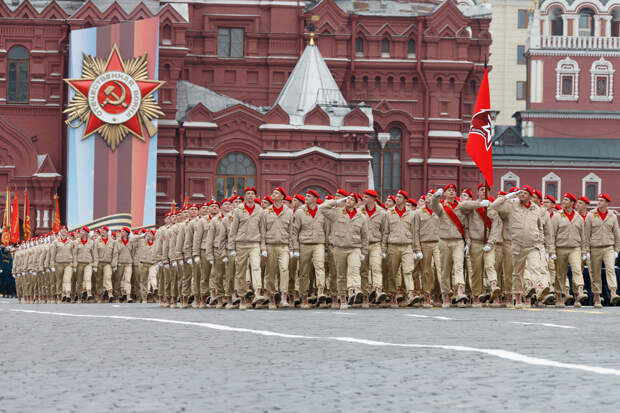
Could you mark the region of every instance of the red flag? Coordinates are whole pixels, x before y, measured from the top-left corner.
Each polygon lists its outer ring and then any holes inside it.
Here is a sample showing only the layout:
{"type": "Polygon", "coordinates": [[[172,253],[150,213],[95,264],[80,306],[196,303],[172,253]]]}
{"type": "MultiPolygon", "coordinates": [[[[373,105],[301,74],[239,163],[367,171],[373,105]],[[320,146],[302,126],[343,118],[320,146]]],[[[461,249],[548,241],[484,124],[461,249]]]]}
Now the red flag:
{"type": "Polygon", "coordinates": [[[23,230],[24,240],[26,240],[30,239],[31,235],[30,212],[30,206],[28,192],[26,189],[24,192],[24,211],[23,230]]]}
{"type": "Polygon", "coordinates": [[[10,220],[11,222],[10,215],[10,190],[7,186],[6,190],[5,203],[5,209],[3,223],[2,231],[1,242],[4,246],[8,246],[10,241],[10,220]]]}
{"type": "Polygon", "coordinates": [[[59,206],[58,197],[55,193],[54,197],[55,201],[55,210],[52,229],[53,232],[57,232],[60,231],[61,224],[60,217],[59,206]]]}
{"type": "Polygon", "coordinates": [[[11,222],[10,243],[15,244],[20,241],[19,220],[19,211],[18,192],[16,191],[14,195],[13,206],[12,211],[11,222]]]}
{"type": "Polygon", "coordinates": [[[484,76],[479,90],[471,123],[466,149],[468,154],[478,167],[480,171],[483,175],[489,187],[492,187],[493,179],[492,146],[493,120],[491,115],[489,87],[487,69],[485,68],[484,76]]]}
{"type": "Polygon", "coordinates": [[[176,205],[175,200],[172,200],[171,207],[171,211],[169,212],[174,213],[175,213],[176,209],[176,205]]]}

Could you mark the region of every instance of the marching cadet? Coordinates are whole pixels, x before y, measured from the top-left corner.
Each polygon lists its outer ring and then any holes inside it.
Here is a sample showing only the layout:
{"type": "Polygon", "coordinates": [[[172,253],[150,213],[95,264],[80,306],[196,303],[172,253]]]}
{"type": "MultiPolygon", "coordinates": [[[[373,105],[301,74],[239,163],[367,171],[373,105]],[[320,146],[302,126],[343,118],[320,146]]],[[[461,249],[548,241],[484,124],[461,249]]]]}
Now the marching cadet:
{"type": "Polygon", "coordinates": [[[233,304],[234,278],[233,266],[228,257],[227,244],[228,228],[230,224],[230,212],[232,208],[232,204],[229,199],[224,198],[222,201],[222,211],[212,216],[206,235],[202,238],[206,240],[204,255],[205,253],[204,261],[207,261],[211,267],[210,282],[213,281],[213,287],[211,290],[211,298],[210,305],[219,309],[224,307],[224,298],[226,298],[227,309],[232,309],[234,305],[239,303],[233,304]]]}
{"type": "Polygon", "coordinates": [[[113,290],[112,277],[112,261],[117,249],[116,242],[112,241],[108,236],[109,229],[107,226],[103,226],[100,230],[100,237],[95,243],[94,249],[99,263],[98,269],[96,272],[97,276],[100,277],[102,289],[95,292],[97,296],[97,302],[101,302],[105,293],[107,293],[108,301],[112,303],[115,299],[113,290]]]}
{"type": "Polygon", "coordinates": [[[94,251],[94,243],[89,237],[89,228],[85,226],[77,230],[79,238],[78,241],[73,242],[75,246],[73,251],[74,255],[73,264],[76,274],[73,281],[72,294],[73,296],[77,295],[80,301],[84,300],[91,302],[94,298],[92,294],[91,283],[93,266],[96,268],[98,264],[96,254],[94,251]]]}
{"type": "Polygon", "coordinates": [[[362,304],[363,298],[363,293],[361,288],[360,265],[368,254],[368,225],[366,216],[357,213],[356,199],[353,195],[342,199],[326,201],[317,208],[330,221],[334,244],[334,258],[336,266],[337,287],[341,310],[347,308],[347,291],[349,304],[362,304]]]}
{"type": "MultiPolygon", "coordinates": [[[[318,301],[323,302],[325,295],[325,258],[326,226],[324,214],[317,213],[318,209],[317,201],[319,197],[318,193],[314,190],[308,190],[305,196],[305,205],[299,208],[295,212],[291,235],[291,243],[294,255],[299,259],[299,291],[302,300],[301,308],[307,309],[310,308],[308,297],[310,286],[310,273],[312,267],[316,276],[316,285],[318,289],[318,301]]],[[[332,306],[335,304],[332,300],[332,306]]]]}
{"type": "Polygon", "coordinates": [[[362,262],[360,271],[361,277],[362,290],[364,294],[364,306],[368,306],[369,301],[380,305],[387,297],[383,289],[382,252],[381,244],[385,221],[386,211],[377,205],[378,195],[376,191],[368,189],[364,192],[363,200],[365,205],[361,208],[361,213],[367,217],[368,233],[368,253],[362,262]]]}
{"type": "MultiPolygon", "coordinates": [[[[543,297],[536,297],[544,304],[555,304],[556,264],[554,259],[555,255],[550,253],[545,253],[543,249],[541,259],[547,265],[543,265],[543,270],[542,277],[549,285],[549,294],[543,297]]],[[[540,212],[543,219],[543,236],[551,240],[553,231],[551,221],[552,218],[559,207],[554,197],[547,195],[542,203],[542,208],[540,208],[540,212]]],[[[533,279],[526,268],[524,276],[527,285],[529,286],[526,295],[526,299],[535,292],[534,283],[533,279]]],[[[537,206],[541,206],[542,194],[539,190],[533,190],[532,202],[537,206]]],[[[540,243],[544,246],[544,242],[542,239],[540,243]]]]}
{"type": "Polygon", "coordinates": [[[168,233],[168,256],[170,263],[170,286],[169,291],[168,304],[171,308],[175,308],[180,294],[179,287],[179,281],[182,275],[182,266],[178,265],[181,260],[177,248],[177,239],[184,219],[181,210],[177,210],[171,217],[171,226],[168,233]]]}
{"type": "Polygon", "coordinates": [[[249,290],[246,281],[246,273],[249,265],[251,273],[253,288],[257,291],[252,304],[263,304],[266,299],[263,294],[261,270],[260,265],[260,241],[261,237],[260,228],[260,221],[263,209],[254,202],[257,192],[255,187],[244,188],[244,204],[233,211],[233,218],[228,239],[229,255],[235,258],[236,273],[235,278],[235,291],[241,298],[239,309],[248,309],[249,290]]]}
{"type": "Polygon", "coordinates": [[[140,292],[135,294],[139,303],[148,302],[152,302],[153,294],[157,287],[156,280],[156,274],[157,270],[156,261],[156,249],[154,240],[156,231],[152,230],[148,230],[145,235],[144,242],[139,243],[137,247],[134,262],[137,263],[138,273],[136,275],[139,280],[139,284],[140,292]]]}
{"type": "Polygon", "coordinates": [[[113,257],[112,264],[113,271],[119,270],[121,285],[121,301],[125,301],[128,303],[134,302],[131,295],[132,291],[132,283],[131,285],[133,266],[133,260],[131,246],[129,243],[129,235],[131,232],[130,228],[125,226],[120,231],[120,236],[117,242],[116,249],[116,253],[113,257]]]}
{"type": "Polygon", "coordinates": [[[426,308],[432,308],[431,298],[431,294],[436,281],[442,280],[440,262],[441,264],[439,245],[439,218],[430,207],[428,201],[432,196],[431,191],[427,195],[422,195],[418,203],[420,207],[417,211],[419,219],[418,233],[417,235],[420,240],[422,259],[420,263],[421,269],[422,288],[424,295],[424,301],[423,306],[426,308]],[[434,271],[433,269],[433,261],[436,263],[434,271]]]}
{"type": "MultiPolygon", "coordinates": [[[[183,249],[183,255],[185,262],[184,268],[188,275],[186,276],[189,280],[188,307],[189,305],[189,295],[196,301],[196,308],[200,307],[201,298],[200,281],[202,276],[200,254],[200,247],[202,240],[202,231],[200,234],[200,239],[195,239],[194,235],[197,228],[200,224],[199,210],[197,204],[193,203],[187,207],[188,217],[184,230],[185,231],[183,249]]],[[[208,274],[204,274],[204,276],[208,282],[208,274]]]]}
{"type": "MultiPolygon", "coordinates": [[[[513,271],[512,282],[513,303],[519,307],[524,307],[521,300],[523,292],[524,274],[526,267],[536,283],[536,297],[544,297],[549,291],[549,287],[544,285],[541,275],[545,272],[542,266],[547,264],[541,261],[540,250],[542,246],[539,240],[544,239],[543,219],[538,207],[530,201],[534,190],[525,184],[518,192],[512,192],[507,195],[499,197],[491,204],[491,208],[510,216],[510,227],[513,271]]],[[[548,251],[552,254],[555,254],[550,244],[548,251]]]]}
{"type": "MultiPolygon", "coordinates": [[[[298,295],[295,299],[295,292],[299,291],[299,258],[295,252],[291,248],[289,263],[289,285],[288,290],[289,292],[290,306],[295,306],[295,302],[300,300],[298,295]]],[[[300,194],[295,194],[291,203],[293,215],[293,224],[295,220],[295,212],[305,204],[305,197],[300,194]]],[[[291,234],[291,246],[292,244],[292,232],[291,234]]]]}
{"type": "Polygon", "coordinates": [[[265,289],[269,299],[269,309],[276,309],[276,295],[280,293],[280,308],[288,308],[289,264],[291,245],[291,229],[293,222],[293,211],[289,208],[284,206],[283,201],[287,195],[285,190],[281,187],[276,187],[271,196],[274,203],[264,210],[260,221],[261,243],[261,254],[267,258],[265,273],[265,289]]]}
{"type": "Polygon", "coordinates": [[[168,243],[170,238],[170,230],[172,225],[173,217],[171,212],[169,212],[164,215],[164,225],[157,231],[155,240],[156,250],[157,265],[159,269],[158,276],[158,291],[159,305],[162,307],[169,307],[170,305],[169,299],[170,295],[171,270],[170,266],[170,262],[168,257],[169,249],[168,243]]]}
{"type": "Polygon", "coordinates": [[[409,197],[405,191],[399,190],[395,198],[396,202],[393,208],[388,209],[385,219],[382,240],[382,258],[387,259],[388,267],[388,274],[386,282],[387,293],[391,295],[391,308],[398,308],[398,301],[397,290],[403,282],[408,294],[407,306],[412,305],[415,298],[413,276],[415,261],[423,258],[421,251],[420,240],[415,234],[419,234],[419,216],[413,211],[408,210],[406,204],[409,197]]]}
{"type": "Polygon", "coordinates": [[[185,309],[189,307],[189,297],[191,294],[191,250],[189,251],[184,250],[185,244],[185,238],[187,234],[187,229],[190,221],[188,207],[182,208],[177,216],[177,227],[175,247],[175,255],[178,273],[177,286],[181,302],[181,308],[185,309]],[[188,261],[186,266],[186,260],[188,261]]]}
{"type": "Polygon", "coordinates": [[[62,226],[59,232],[59,236],[53,244],[50,260],[52,264],[52,271],[55,272],[56,288],[57,294],[62,294],[62,302],[71,302],[71,284],[73,269],[74,244],[68,237],[69,234],[66,227],[62,226]]]}
{"type": "MultiPolygon", "coordinates": [[[[207,300],[209,289],[209,276],[212,271],[211,264],[206,258],[207,235],[212,217],[209,211],[209,206],[216,201],[211,201],[207,202],[203,202],[199,207],[198,213],[189,226],[193,226],[192,251],[194,266],[192,285],[192,291],[196,304],[196,308],[206,308],[207,300]]],[[[186,237],[186,245],[188,240],[186,237]]]]}
{"type": "Polygon", "coordinates": [[[598,308],[602,307],[601,300],[602,289],[601,272],[602,263],[605,267],[606,280],[611,293],[610,302],[614,306],[618,304],[620,298],[617,294],[617,282],[615,272],[615,261],[620,250],[620,232],[616,213],[608,209],[611,200],[608,194],[602,193],[597,197],[598,205],[597,209],[590,211],[587,216],[585,222],[585,245],[586,251],[589,251],[591,263],[590,274],[594,296],[594,307],[598,308]]]}
{"type": "MultiPolygon", "coordinates": [[[[224,273],[222,272],[215,275],[213,268],[213,264],[207,260],[206,263],[206,271],[207,277],[202,279],[201,290],[209,293],[210,304],[217,308],[223,308],[223,302],[222,298],[224,294],[224,273]]],[[[220,203],[212,199],[208,206],[209,229],[216,224],[212,219],[220,214],[220,203]]],[[[201,248],[206,249],[208,242],[208,228],[203,237],[201,248]]],[[[201,263],[203,261],[201,257],[201,263]]]]}
{"type": "Polygon", "coordinates": [[[588,254],[585,247],[584,226],[584,220],[577,217],[573,206],[577,202],[577,198],[571,193],[565,193],[561,199],[562,212],[553,215],[551,220],[553,233],[555,241],[555,256],[553,256],[556,266],[556,278],[555,282],[556,302],[556,307],[564,307],[565,304],[562,298],[562,292],[566,283],[569,264],[570,266],[574,283],[577,287],[576,291],[577,297],[575,301],[575,307],[581,307],[588,299],[588,295],[584,293],[584,282],[582,272],[582,262],[586,260],[588,254]]]}
{"type": "Polygon", "coordinates": [[[476,207],[489,206],[489,202],[485,200],[480,202],[466,201],[459,203],[456,199],[456,185],[448,184],[443,189],[439,188],[433,195],[431,199],[431,208],[439,218],[439,244],[441,263],[441,272],[443,279],[439,281],[442,295],[443,307],[450,307],[450,278],[454,270],[454,275],[456,291],[455,302],[460,305],[468,300],[465,294],[465,283],[463,266],[465,250],[466,229],[463,224],[466,211],[476,207]],[[445,191],[446,199],[440,202],[439,198],[445,191]]]}

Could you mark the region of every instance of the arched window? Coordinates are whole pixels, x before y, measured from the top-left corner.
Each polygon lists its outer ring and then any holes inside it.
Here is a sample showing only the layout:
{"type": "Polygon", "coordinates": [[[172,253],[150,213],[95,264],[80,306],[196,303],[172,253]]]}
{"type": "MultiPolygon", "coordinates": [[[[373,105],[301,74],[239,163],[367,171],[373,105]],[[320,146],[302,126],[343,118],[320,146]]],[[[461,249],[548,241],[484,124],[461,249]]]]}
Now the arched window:
{"type": "Polygon", "coordinates": [[[165,24],[162,31],[162,45],[171,45],[172,43],[172,30],[170,25],[169,24],[165,24]]]}
{"type": "Polygon", "coordinates": [[[576,61],[568,57],[559,61],[556,67],[556,100],[577,101],[579,97],[578,91],[579,81],[579,74],[580,70],[576,61]]]}
{"type": "Polygon", "coordinates": [[[401,165],[402,132],[400,128],[396,127],[392,127],[388,132],[378,132],[376,127],[375,132],[369,142],[369,148],[372,158],[372,166],[375,188],[379,194],[382,200],[388,195],[393,194],[401,187],[401,177],[400,173],[401,165]]]}
{"type": "Polygon", "coordinates": [[[591,93],[590,100],[595,101],[604,101],[611,102],[613,99],[613,76],[614,70],[610,61],[606,61],[602,56],[601,58],[593,62],[591,68],[591,93]]]}
{"type": "Polygon", "coordinates": [[[357,37],[355,43],[356,52],[356,56],[364,56],[364,41],[361,37],[357,37]]]}
{"type": "Polygon", "coordinates": [[[564,21],[562,9],[558,7],[551,9],[549,14],[550,28],[551,35],[563,36],[564,21]]]}
{"type": "Polygon", "coordinates": [[[385,39],[382,39],[381,48],[381,56],[384,57],[390,57],[390,43],[388,39],[387,38],[383,38],[385,39]]]}
{"type": "Polygon", "coordinates": [[[409,39],[407,47],[408,53],[408,57],[415,57],[415,40],[413,39],[409,39]]]}
{"type": "Polygon", "coordinates": [[[579,36],[595,36],[595,31],[594,18],[595,12],[590,8],[585,8],[580,11],[579,18],[579,36]]]}
{"type": "Polygon", "coordinates": [[[8,51],[8,78],[7,99],[7,103],[28,103],[29,68],[29,57],[28,52],[23,46],[15,46],[8,51]]]}
{"type": "Polygon", "coordinates": [[[610,33],[612,37],[620,37],[620,8],[615,8],[612,12],[612,19],[610,23],[611,24],[611,28],[610,33]]]}
{"type": "Polygon", "coordinates": [[[256,185],[256,169],[253,161],[244,154],[237,152],[232,152],[220,160],[217,166],[217,198],[221,199],[234,193],[242,194],[245,187],[256,185]]]}

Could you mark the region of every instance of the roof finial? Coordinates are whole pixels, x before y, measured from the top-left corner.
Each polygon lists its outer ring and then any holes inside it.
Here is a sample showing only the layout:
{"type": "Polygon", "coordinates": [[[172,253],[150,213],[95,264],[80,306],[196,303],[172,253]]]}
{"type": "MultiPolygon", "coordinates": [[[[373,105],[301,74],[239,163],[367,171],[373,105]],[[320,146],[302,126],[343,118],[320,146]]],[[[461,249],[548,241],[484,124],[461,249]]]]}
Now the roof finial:
{"type": "MultiPolygon", "coordinates": [[[[308,29],[310,33],[310,37],[309,44],[310,46],[314,46],[315,44],[314,35],[315,37],[315,29],[316,29],[314,24],[313,22],[308,25],[308,29]]],[[[312,19],[314,22],[314,15],[312,19]]]]}
{"type": "Polygon", "coordinates": [[[316,45],[315,44],[314,36],[314,32],[311,32],[310,35],[309,45],[312,46],[316,45]]]}

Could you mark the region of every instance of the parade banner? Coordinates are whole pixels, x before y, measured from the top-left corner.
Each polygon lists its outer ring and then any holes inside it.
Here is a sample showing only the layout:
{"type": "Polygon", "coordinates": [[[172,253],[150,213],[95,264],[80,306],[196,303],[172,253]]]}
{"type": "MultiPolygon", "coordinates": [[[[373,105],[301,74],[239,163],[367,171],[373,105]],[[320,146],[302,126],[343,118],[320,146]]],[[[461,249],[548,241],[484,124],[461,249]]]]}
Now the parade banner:
{"type": "Polygon", "coordinates": [[[69,228],[98,223],[112,227],[128,226],[137,227],[155,225],[157,134],[157,118],[163,114],[157,103],[157,90],[163,83],[158,80],[158,38],[159,18],[136,21],[72,31],[70,36],[69,79],[65,79],[69,86],[68,105],[66,111],[68,160],[67,175],[66,223],[69,228]]]}

